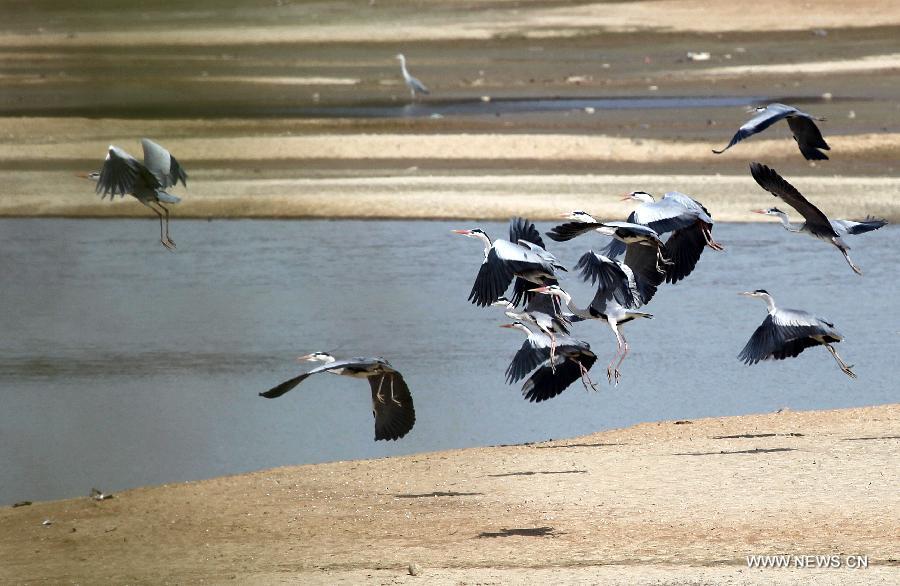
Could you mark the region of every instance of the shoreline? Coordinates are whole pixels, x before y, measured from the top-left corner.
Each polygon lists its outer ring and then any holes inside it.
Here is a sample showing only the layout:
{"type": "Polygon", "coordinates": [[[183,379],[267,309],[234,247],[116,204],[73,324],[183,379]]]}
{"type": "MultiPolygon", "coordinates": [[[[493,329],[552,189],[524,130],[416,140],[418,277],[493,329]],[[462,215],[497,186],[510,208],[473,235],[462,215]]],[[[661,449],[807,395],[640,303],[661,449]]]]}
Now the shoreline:
{"type": "Polygon", "coordinates": [[[747,554],[867,554],[868,570],[803,571],[802,577],[835,584],[857,579],[890,581],[900,571],[892,536],[900,533],[898,475],[896,443],[900,437],[900,403],[868,407],[654,422],[567,439],[529,444],[452,450],[386,458],[283,467],[246,474],[127,490],[102,503],[86,497],[0,508],[0,522],[9,529],[0,536],[0,579],[29,581],[184,582],[200,579],[271,583],[299,580],[305,583],[413,582],[407,568],[413,563],[431,584],[494,580],[522,584],[537,572],[549,580],[680,581],[702,577],[718,583],[745,583],[756,578],[782,584],[797,580],[799,570],[747,569],[747,554]]]}

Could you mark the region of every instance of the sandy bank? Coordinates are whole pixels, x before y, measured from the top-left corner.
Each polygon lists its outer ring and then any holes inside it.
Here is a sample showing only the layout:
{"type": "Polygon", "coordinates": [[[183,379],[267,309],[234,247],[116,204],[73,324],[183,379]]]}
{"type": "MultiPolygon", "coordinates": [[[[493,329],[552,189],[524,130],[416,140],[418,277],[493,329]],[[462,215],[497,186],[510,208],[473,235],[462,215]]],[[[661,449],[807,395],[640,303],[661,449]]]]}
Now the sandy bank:
{"type": "Polygon", "coordinates": [[[282,468],[245,475],[127,491],[101,503],[85,498],[0,509],[0,581],[24,582],[156,583],[237,580],[243,583],[334,582],[427,583],[609,580],[613,583],[708,582],[736,584],[753,582],[896,583],[900,464],[897,447],[900,430],[900,404],[822,412],[797,412],[648,424],[567,440],[529,445],[469,449],[386,459],[282,468]],[[867,554],[869,570],[748,570],[747,554],[867,554]],[[406,575],[411,561],[422,566],[420,579],[406,575]]]}
{"type": "Polygon", "coordinates": [[[238,9],[229,16],[212,18],[201,3],[178,12],[181,21],[194,21],[200,26],[189,32],[171,27],[171,11],[142,10],[132,18],[120,18],[115,29],[95,30],[109,21],[110,11],[99,9],[82,17],[79,28],[43,23],[41,27],[12,28],[0,37],[0,47],[109,47],[159,45],[220,45],[225,38],[230,44],[288,43],[404,42],[452,40],[481,40],[516,36],[544,39],[596,33],[598,29],[607,31],[698,32],[742,32],[807,31],[818,28],[890,26],[900,24],[900,5],[890,0],[867,0],[855,3],[854,14],[865,14],[865,19],[848,18],[847,3],[840,0],[821,0],[813,7],[801,1],[756,0],[751,11],[741,3],[709,3],[702,0],[653,0],[638,2],[601,2],[547,7],[545,3],[479,1],[466,3],[464,10],[454,3],[426,6],[404,2],[380,2],[352,10],[329,9],[327,5],[288,4],[262,13],[238,9]]]}
{"type": "MultiPolygon", "coordinates": [[[[688,193],[704,203],[718,221],[766,221],[770,219],[749,211],[777,203],[747,175],[429,175],[411,169],[398,175],[333,178],[249,178],[229,171],[197,173],[191,177],[189,189],[172,190],[184,199],[172,208],[175,221],[179,218],[318,218],[487,219],[504,220],[519,214],[538,220],[553,220],[564,212],[579,209],[607,219],[624,219],[634,206],[620,200],[623,194],[639,189],[659,194],[673,189],[688,193]]],[[[94,194],[92,184],[67,172],[22,172],[0,171],[0,179],[6,184],[7,195],[0,198],[0,217],[40,216],[83,217],[154,217],[131,197],[109,202],[94,194]]],[[[792,179],[796,186],[833,218],[857,218],[875,214],[892,222],[900,221],[900,179],[891,177],[822,177],[806,176],[792,179]]]]}

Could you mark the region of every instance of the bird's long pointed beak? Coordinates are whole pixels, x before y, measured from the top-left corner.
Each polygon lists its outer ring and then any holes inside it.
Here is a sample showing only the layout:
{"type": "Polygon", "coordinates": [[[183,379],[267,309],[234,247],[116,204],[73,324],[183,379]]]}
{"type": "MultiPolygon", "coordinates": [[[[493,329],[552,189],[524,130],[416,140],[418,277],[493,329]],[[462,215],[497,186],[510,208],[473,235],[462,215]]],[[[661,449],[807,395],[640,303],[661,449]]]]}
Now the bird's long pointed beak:
{"type": "Polygon", "coordinates": [[[767,210],[763,209],[754,209],[749,211],[760,214],[764,214],[764,215],[768,213],[767,210]]]}
{"type": "Polygon", "coordinates": [[[311,361],[312,359],[313,354],[306,354],[308,355],[299,356],[296,361],[311,361]]]}
{"type": "Polygon", "coordinates": [[[632,199],[633,199],[631,195],[632,194],[626,194],[625,196],[621,197],[620,201],[628,201],[632,199]]]}
{"type": "Polygon", "coordinates": [[[548,286],[541,286],[543,287],[534,288],[529,290],[529,292],[542,293],[546,293],[550,290],[548,286]]]}
{"type": "Polygon", "coordinates": [[[452,230],[452,233],[457,234],[465,235],[469,235],[471,232],[471,230],[463,230],[455,229],[457,230],[452,230]]]}
{"type": "Polygon", "coordinates": [[[741,292],[737,294],[739,295],[744,296],[753,296],[753,292],[741,292]]]}
{"type": "Polygon", "coordinates": [[[511,329],[515,326],[512,324],[502,324],[498,327],[511,329]]]}
{"type": "Polygon", "coordinates": [[[87,179],[89,178],[89,174],[85,172],[78,172],[74,174],[76,175],[74,176],[82,178],[87,179]]]}

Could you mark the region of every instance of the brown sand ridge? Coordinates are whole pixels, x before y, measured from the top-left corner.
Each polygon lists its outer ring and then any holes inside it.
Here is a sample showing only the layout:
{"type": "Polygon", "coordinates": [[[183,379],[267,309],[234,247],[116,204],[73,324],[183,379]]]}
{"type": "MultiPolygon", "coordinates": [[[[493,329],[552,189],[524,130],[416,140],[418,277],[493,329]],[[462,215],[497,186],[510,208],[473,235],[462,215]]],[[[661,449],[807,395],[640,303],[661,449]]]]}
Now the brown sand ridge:
{"type": "Polygon", "coordinates": [[[413,3],[406,0],[381,0],[364,6],[306,2],[256,8],[240,4],[227,11],[211,0],[193,0],[164,9],[103,2],[70,9],[50,3],[10,12],[0,27],[0,185],[0,216],[153,216],[130,198],[115,204],[100,201],[75,173],[97,169],[110,143],[139,155],[138,138],[147,135],[169,148],[189,172],[189,187],[172,190],[184,200],[174,210],[175,217],[301,217],[504,218],[517,213],[545,220],[576,207],[617,220],[630,211],[609,198],[634,189],[687,192],[706,204],[717,220],[764,220],[748,211],[771,202],[747,175],[748,162],[758,159],[775,168],[832,217],[858,218],[869,214],[899,221],[900,135],[896,89],[900,84],[900,3],[888,0],[836,1],[760,0],[751,4],[701,1],[583,2],[492,1],[413,3]],[[437,117],[428,115],[430,107],[533,98],[717,98],[734,96],[786,101],[828,119],[820,125],[832,148],[830,161],[812,165],[801,158],[783,122],[720,156],[713,155],[748,117],[743,107],[597,108],[437,117]],[[421,116],[355,117],[314,108],[402,108],[409,100],[393,55],[402,49],[410,59],[410,67],[434,92],[419,102],[421,116]],[[709,52],[708,60],[692,61],[687,54],[709,52]]]}
{"type": "Polygon", "coordinates": [[[536,581],[633,583],[686,582],[741,584],[762,580],[768,583],[895,583],[900,571],[897,549],[900,472],[900,404],[833,411],[799,412],[645,424],[573,439],[526,445],[468,449],[385,459],[279,468],[241,476],[131,490],[101,502],[83,498],[0,509],[0,581],[23,583],[183,583],[237,581],[241,583],[526,583],[536,581]],[[868,569],[747,569],[747,554],[832,554],[868,556],[868,569]],[[407,575],[410,563],[422,568],[419,578],[407,575]]]}

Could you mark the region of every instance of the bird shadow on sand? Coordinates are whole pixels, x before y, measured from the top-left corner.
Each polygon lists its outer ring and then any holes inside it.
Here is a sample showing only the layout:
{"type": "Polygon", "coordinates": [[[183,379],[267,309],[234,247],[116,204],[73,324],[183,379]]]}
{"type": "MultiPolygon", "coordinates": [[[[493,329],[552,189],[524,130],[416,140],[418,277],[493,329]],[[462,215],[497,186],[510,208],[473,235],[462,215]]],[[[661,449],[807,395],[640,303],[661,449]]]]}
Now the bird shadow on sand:
{"type": "Polygon", "coordinates": [[[671,455],[680,456],[705,456],[714,455],[737,454],[761,454],[796,451],[796,448],[754,448],[756,449],[742,450],[706,452],[686,453],[676,453],[671,455]]]}
{"type": "Polygon", "coordinates": [[[788,432],[790,433],[767,433],[747,434],[743,434],[719,436],[714,436],[710,439],[750,439],[757,438],[780,437],[804,437],[803,433],[788,432]]]}
{"type": "Polygon", "coordinates": [[[553,527],[545,526],[540,527],[501,529],[500,531],[492,532],[482,532],[478,534],[477,538],[493,538],[519,536],[532,537],[553,537],[559,535],[553,527]]]}
{"type": "Polygon", "coordinates": [[[564,470],[560,471],[527,471],[493,474],[486,475],[489,477],[499,477],[522,476],[529,476],[541,474],[541,475],[564,474],[578,474],[587,473],[587,470],[564,470]]]}
{"type": "Polygon", "coordinates": [[[591,447],[614,447],[619,446],[630,445],[632,444],[614,443],[607,443],[599,442],[597,443],[578,443],[555,445],[539,445],[531,446],[537,449],[561,449],[568,448],[591,447]]]}
{"type": "Polygon", "coordinates": [[[399,494],[395,495],[395,498],[422,498],[445,497],[474,496],[481,496],[485,493],[477,492],[467,492],[445,491],[435,491],[430,493],[412,494],[399,494]]]}
{"type": "Polygon", "coordinates": [[[896,440],[900,439],[900,436],[873,436],[871,437],[842,438],[844,439],[841,441],[860,441],[883,440],[896,440]]]}

